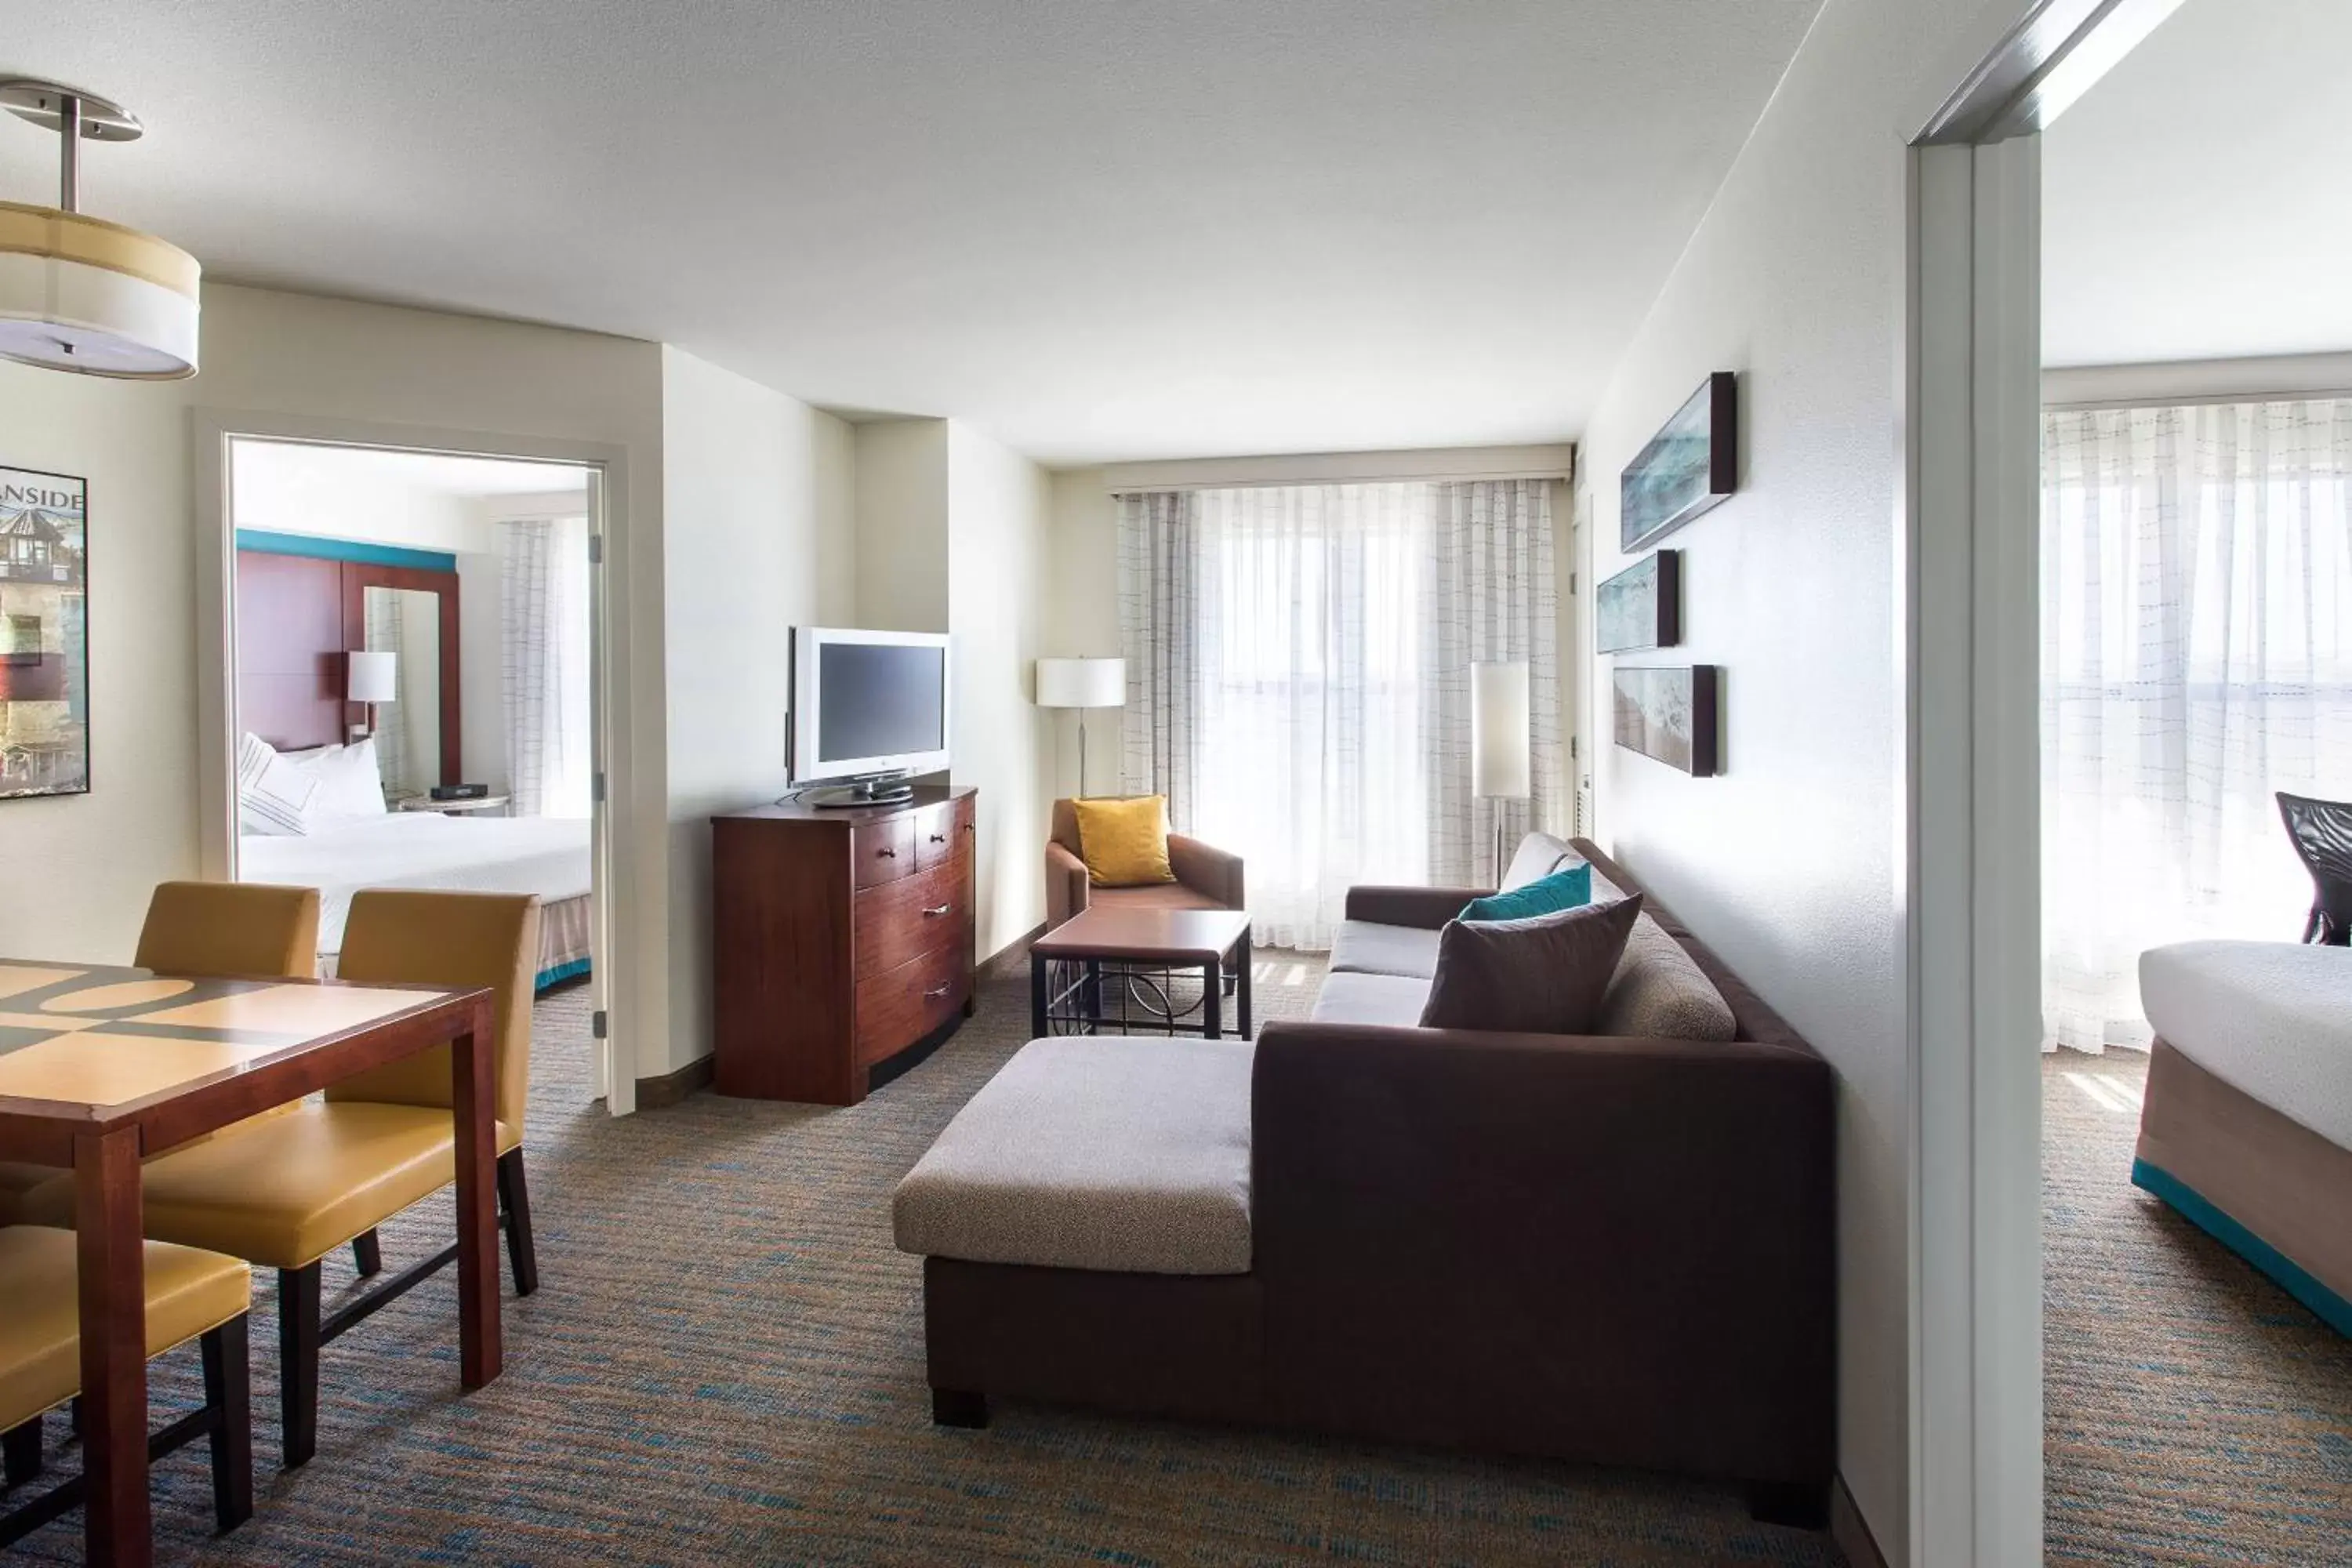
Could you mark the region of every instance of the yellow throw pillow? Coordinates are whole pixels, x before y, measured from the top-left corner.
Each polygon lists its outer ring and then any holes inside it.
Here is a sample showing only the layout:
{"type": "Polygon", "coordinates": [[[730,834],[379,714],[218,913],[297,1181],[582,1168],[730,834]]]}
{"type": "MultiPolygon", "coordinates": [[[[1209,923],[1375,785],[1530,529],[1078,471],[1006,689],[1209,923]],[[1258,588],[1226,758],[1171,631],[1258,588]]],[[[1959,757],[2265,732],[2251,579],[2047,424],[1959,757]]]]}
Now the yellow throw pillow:
{"type": "Polygon", "coordinates": [[[1165,797],[1158,795],[1133,798],[1073,800],[1082,855],[1092,884],[1106,887],[1128,887],[1175,881],[1170,860],[1165,797]]]}

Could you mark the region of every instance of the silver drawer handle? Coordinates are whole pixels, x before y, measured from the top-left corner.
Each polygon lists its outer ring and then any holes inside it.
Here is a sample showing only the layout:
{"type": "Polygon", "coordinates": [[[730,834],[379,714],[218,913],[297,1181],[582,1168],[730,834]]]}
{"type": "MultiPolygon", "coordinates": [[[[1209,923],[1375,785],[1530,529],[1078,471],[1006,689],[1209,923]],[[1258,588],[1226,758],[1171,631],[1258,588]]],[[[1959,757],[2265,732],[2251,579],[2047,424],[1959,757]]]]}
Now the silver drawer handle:
{"type": "Polygon", "coordinates": [[[938,844],[946,842],[946,835],[934,833],[929,836],[929,842],[938,844]]]}
{"type": "Polygon", "coordinates": [[[928,918],[935,918],[948,915],[952,910],[952,904],[943,904],[936,907],[927,907],[922,910],[923,915],[928,918]]]}
{"type": "Polygon", "coordinates": [[[939,987],[923,993],[925,999],[943,997],[949,994],[952,989],[952,985],[942,985],[939,987]]]}
{"type": "Polygon", "coordinates": [[[897,853],[894,847],[878,847],[876,852],[878,858],[897,858],[897,853]]]}

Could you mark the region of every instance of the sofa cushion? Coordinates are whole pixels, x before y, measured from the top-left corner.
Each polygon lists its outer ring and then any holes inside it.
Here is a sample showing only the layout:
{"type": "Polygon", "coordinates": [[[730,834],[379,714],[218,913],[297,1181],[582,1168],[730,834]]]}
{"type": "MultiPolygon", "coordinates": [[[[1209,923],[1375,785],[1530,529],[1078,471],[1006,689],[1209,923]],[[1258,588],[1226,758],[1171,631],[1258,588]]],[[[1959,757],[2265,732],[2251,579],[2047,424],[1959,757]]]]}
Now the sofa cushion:
{"type": "Polygon", "coordinates": [[[1341,922],[1334,942],[1328,969],[1334,974],[1351,973],[1412,977],[1425,981],[1435,973],[1439,940],[1439,930],[1384,924],[1373,921],[1350,920],[1341,922]]]}
{"type": "Polygon", "coordinates": [[[1646,912],[1635,921],[1602,1002],[1595,1031],[1603,1035],[1706,1041],[1729,1041],[1737,1037],[1737,1022],[1728,1004],[1680,942],[1646,912]]]}
{"type": "Polygon", "coordinates": [[[1253,1045],[1243,1041],[1059,1037],[1028,1043],[966,1104],[897,1189],[893,1213],[897,1246],[907,1252],[982,1262],[1125,1272],[1199,1275],[1246,1273],[1252,1262],[1249,1186],[1253,1045]]]}
{"type": "Polygon", "coordinates": [[[1581,861],[1570,864],[1523,886],[1468,901],[1458,918],[1475,922],[1524,919],[1582,907],[1593,902],[1591,868],[1581,861]]]}
{"type": "Polygon", "coordinates": [[[1525,837],[1516,851],[1500,885],[1501,890],[1507,891],[1524,886],[1582,858],[1567,842],[1547,834],[1532,831],[1525,837]]]}
{"type": "MultiPolygon", "coordinates": [[[[1332,973],[1326,977],[1309,1016],[1316,1023],[1409,1026],[1418,1026],[1432,984],[1422,977],[1359,973],[1332,973]]],[[[1429,932],[1433,943],[1438,933],[1429,932]]]]}
{"type": "Polygon", "coordinates": [[[1593,1027],[1641,905],[1637,898],[1521,920],[1485,922],[1454,921],[1443,930],[1438,970],[1420,1021],[1425,1027],[1529,1033],[1586,1034],[1593,1027]]]}

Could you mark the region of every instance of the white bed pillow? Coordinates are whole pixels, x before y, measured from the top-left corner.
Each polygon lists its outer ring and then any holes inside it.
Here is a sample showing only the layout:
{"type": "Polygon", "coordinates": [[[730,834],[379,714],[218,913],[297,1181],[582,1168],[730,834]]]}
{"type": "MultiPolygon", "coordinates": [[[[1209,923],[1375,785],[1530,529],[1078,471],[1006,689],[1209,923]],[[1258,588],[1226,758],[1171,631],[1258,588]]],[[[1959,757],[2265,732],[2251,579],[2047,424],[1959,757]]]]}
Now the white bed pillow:
{"type": "Polygon", "coordinates": [[[373,737],[352,745],[329,747],[304,757],[301,764],[319,780],[319,792],[310,803],[310,816],[314,823],[379,817],[387,812],[375,742],[373,737]]]}
{"type": "Polygon", "coordinates": [[[310,812],[320,784],[315,773],[248,733],[240,739],[237,764],[240,831],[265,836],[301,836],[309,831],[310,812]]]}

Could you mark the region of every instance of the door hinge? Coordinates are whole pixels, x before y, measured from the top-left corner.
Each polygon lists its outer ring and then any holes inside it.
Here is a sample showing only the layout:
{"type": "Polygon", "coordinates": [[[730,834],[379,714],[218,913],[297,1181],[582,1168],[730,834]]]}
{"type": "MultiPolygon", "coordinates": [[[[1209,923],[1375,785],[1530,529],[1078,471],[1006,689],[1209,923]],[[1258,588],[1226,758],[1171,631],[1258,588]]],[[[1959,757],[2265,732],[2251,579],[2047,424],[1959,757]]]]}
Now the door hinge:
{"type": "Polygon", "coordinates": [[[601,1040],[608,1037],[608,1016],[605,1010],[598,1009],[592,1014],[592,1037],[601,1040]]]}
{"type": "Polygon", "coordinates": [[[1578,758],[1580,754],[1580,737],[1571,735],[1570,741],[1570,752],[1571,759],[1578,758]]]}
{"type": "Polygon", "coordinates": [[[1572,571],[1570,574],[1569,587],[1571,597],[1577,593],[1579,583],[1579,574],[1572,571]]]}
{"type": "Polygon", "coordinates": [[[604,542],[602,533],[591,533],[588,537],[588,546],[589,561],[592,565],[604,563],[604,542]]]}
{"type": "Polygon", "coordinates": [[[600,771],[592,773],[592,804],[601,804],[605,800],[606,793],[605,774],[600,771]]]}

